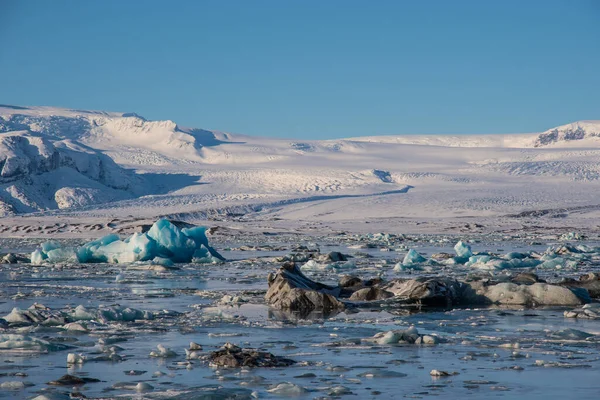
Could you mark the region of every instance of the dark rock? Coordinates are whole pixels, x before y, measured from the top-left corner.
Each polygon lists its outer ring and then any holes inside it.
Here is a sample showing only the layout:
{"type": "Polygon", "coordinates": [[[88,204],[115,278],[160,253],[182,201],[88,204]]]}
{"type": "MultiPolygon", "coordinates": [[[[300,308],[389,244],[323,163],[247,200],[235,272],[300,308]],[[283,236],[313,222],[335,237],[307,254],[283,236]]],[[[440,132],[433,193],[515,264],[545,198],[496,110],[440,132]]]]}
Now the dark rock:
{"type": "Polygon", "coordinates": [[[450,278],[431,278],[421,277],[416,279],[396,279],[383,286],[386,291],[390,292],[396,297],[403,298],[409,303],[413,303],[431,306],[436,306],[447,307],[455,304],[468,303],[480,301],[472,291],[469,285],[450,278]]]}
{"type": "Polygon", "coordinates": [[[354,301],[366,301],[383,300],[389,298],[394,297],[394,294],[392,293],[377,287],[366,287],[368,288],[363,288],[356,291],[350,296],[349,300],[354,301]]]}
{"type": "Polygon", "coordinates": [[[339,286],[343,288],[356,287],[364,287],[363,283],[361,279],[355,276],[347,275],[345,275],[340,278],[339,282],[339,286]]]}
{"type": "Polygon", "coordinates": [[[48,382],[47,385],[64,386],[72,386],[83,385],[87,383],[91,383],[100,382],[99,379],[83,377],[79,377],[67,374],[61,377],[57,380],[48,382]]]}
{"type": "Polygon", "coordinates": [[[445,277],[421,277],[414,279],[396,279],[386,283],[379,278],[365,281],[353,276],[344,276],[340,281],[339,286],[334,287],[315,282],[304,276],[294,263],[285,263],[278,272],[268,276],[269,288],[265,297],[267,304],[277,309],[309,314],[316,310],[323,315],[349,307],[360,306],[369,301],[379,301],[389,304],[411,304],[423,306],[448,307],[455,305],[472,305],[499,304],[533,306],[548,305],[581,305],[591,301],[588,291],[600,290],[600,281],[597,274],[590,274],[583,277],[578,281],[566,281],[559,285],[547,284],[531,273],[522,273],[513,277],[494,282],[487,279],[474,279],[467,282],[445,277]]]}
{"type": "Polygon", "coordinates": [[[347,257],[343,254],[339,252],[332,251],[325,256],[325,259],[334,262],[343,261],[347,261],[347,257]]]}
{"type": "Polygon", "coordinates": [[[525,285],[539,282],[543,282],[545,281],[539,279],[539,278],[536,274],[529,272],[523,272],[511,277],[510,281],[513,283],[521,284],[525,284],[525,285]]]}
{"type": "Polygon", "coordinates": [[[226,343],[222,348],[211,353],[208,358],[211,364],[218,367],[236,368],[243,367],[285,367],[295,364],[295,361],[287,358],[276,356],[271,353],[258,351],[257,349],[243,349],[230,343],[226,343]]]}
{"type": "Polygon", "coordinates": [[[265,296],[266,303],[275,308],[287,310],[309,312],[313,310],[325,310],[344,309],[344,304],[337,299],[340,293],[340,288],[328,286],[311,280],[304,275],[294,263],[285,263],[276,274],[269,274],[268,281],[269,288],[265,296]]]}

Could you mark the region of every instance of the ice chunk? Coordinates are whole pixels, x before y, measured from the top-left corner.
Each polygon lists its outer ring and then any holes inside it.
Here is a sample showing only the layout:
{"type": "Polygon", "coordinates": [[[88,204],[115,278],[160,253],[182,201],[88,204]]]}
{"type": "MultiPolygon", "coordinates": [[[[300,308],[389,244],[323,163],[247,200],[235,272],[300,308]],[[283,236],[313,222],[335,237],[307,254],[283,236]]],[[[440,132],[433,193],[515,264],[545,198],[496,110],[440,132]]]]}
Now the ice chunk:
{"type": "Polygon", "coordinates": [[[0,389],[5,390],[13,390],[13,391],[26,389],[24,388],[28,387],[33,386],[35,385],[29,382],[17,381],[5,381],[7,382],[2,382],[0,385],[0,389]]]}
{"type": "Polygon", "coordinates": [[[105,236],[101,238],[90,242],[80,247],[77,251],[77,256],[80,263],[108,262],[105,254],[101,251],[99,249],[113,242],[120,240],[118,235],[114,234],[110,234],[105,236]]]}
{"type": "Polygon", "coordinates": [[[139,310],[127,307],[128,308],[124,308],[118,305],[99,309],[99,316],[103,318],[108,321],[123,321],[130,322],[136,320],[147,320],[155,318],[151,312],[139,310]]]}
{"type": "MultiPolygon", "coordinates": [[[[215,264],[223,262],[224,258],[219,255],[219,257],[212,256],[211,250],[202,244],[200,244],[199,248],[195,250],[192,259],[192,263],[211,264],[209,263],[215,264]]],[[[219,253],[214,252],[217,254],[219,253]]]]}
{"type": "Polygon", "coordinates": [[[46,252],[47,257],[47,261],[52,263],[67,262],[76,262],[78,261],[76,253],[70,249],[56,248],[46,252]]]}
{"type": "Polygon", "coordinates": [[[159,265],[166,267],[172,267],[174,264],[172,260],[168,258],[160,257],[156,257],[152,259],[152,264],[159,265]]]}
{"type": "Polygon", "coordinates": [[[156,242],[145,233],[141,234],[135,233],[128,239],[129,247],[132,252],[136,254],[135,260],[140,261],[144,261],[152,259],[153,255],[157,253],[158,246],[156,242]]]}
{"type": "Polygon", "coordinates": [[[208,242],[208,238],[206,236],[206,227],[198,226],[199,227],[185,228],[181,231],[187,236],[193,240],[198,248],[204,247],[208,250],[211,256],[216,258],[222,261],[225,261],[225,258],[221,256],[218,252],[211,247],[208,242]]]}
{"type": "Polygon", "coordinates": [[[404,258],[402,264],[405,266],[422,263],[426,261],[428,261],[416,251],[414,249],[410,249],[404,258]]]}
{"type": "Polygon", "coordinates": [[[158,255],[169,258],[176,262],[189,262],[196,248],[196,244],[194,240],[187,236],[178,228],[166,219],[161,219],[154,223],[148,232],[148,236],[154,240],[155,240],[158,246],[158,255]]]}
{"type": "Polygon", "coordinates": [[[67,364],[73,365],[74,364],[83,364],[85,360],[85,357],[80,354],[70,353],[67,356],[67,364]]]}
{"type": "Polygon", "coordinates": [[[585,236],[576,232],[569,232],[561,235],[559,239],[561,241],[576,241],[585,239],[585,236]]]}
{"type": "Polygon", "coordinates": [[[77,262],[77,257],[74,251],[69,249],[65,249],[61,248],[57,242],[51,241],[42,244],[39,249],[36,249],[31,255],[31,263],[35,265],[40,265],[44,262],[50,262],[54,263],[65,262],[77,262]]]}
{"type": "Polygon", "coordinates": [[[41,250],[37,249],[31,254],[31,263],[35,265],[41,265],[47,257],[41,250]]]}
{"type": "Polygon", "coordinates": [[[95,313],[89,311],[82,305],[78,305],[73,311],[71,314],[71,318],[75,320],[92,320],[96,318],[97,317],[95,313]]]}
{"type": "Polygon", "coordinates": [[[41,248],[42,252],[47,254],[49,251],[53,250],[58,249],[61,247],[60,244],[54,241],[50,241],[42,243],[41,248]]]}
{"type": "Polygon", "coordinates": [[[28,336],[15,334],[0,334],[0,350],[8,351],[27,352],[35,352],[56,351],[66,349],[66,346],[58,344],[52,344],[46,341],[28,336]]]}
{"type": "Polygon", "coordinates": [[[154,260],[162,265],[170,265],[174,262],[180,262],[217,263],[225,260],[219,253],[209,246],[204,227],[194,227],[181,230],[166,219],[159,219],[150,229],[147,233],[136,233],[126,239],[122,240],[115,234],[108,235],[85,244],[75,251],[61,248],[57,242],[47,242],[31,254],[31,263],[38,265],[44,262],[63,262],[78,261],[82,263],[129,263],[154,260]]]}
{"type": "Polygon", "coordinates": [[[278,384],[267,390],[267,392],[280,396],[300,396],[308,391],[303,387],[289,382],[284,382],[278,384]]]}
{"type": "Polygon", "coordinates": [[[458,257],[464,258],[468,258],[472,256],[473,254],[470,245],[467,244],[462,241],[459,241],[454,247],[454,249],[458,257]]]}
{"type": "Polygon", "coordinates": [[[157,351],[153,351],[150,353],[150,357],[165,358],[169,358],[177,356],[177,355],[174,351],[169,348],[168,348],[161,344],[157,345],[157,351]]]}

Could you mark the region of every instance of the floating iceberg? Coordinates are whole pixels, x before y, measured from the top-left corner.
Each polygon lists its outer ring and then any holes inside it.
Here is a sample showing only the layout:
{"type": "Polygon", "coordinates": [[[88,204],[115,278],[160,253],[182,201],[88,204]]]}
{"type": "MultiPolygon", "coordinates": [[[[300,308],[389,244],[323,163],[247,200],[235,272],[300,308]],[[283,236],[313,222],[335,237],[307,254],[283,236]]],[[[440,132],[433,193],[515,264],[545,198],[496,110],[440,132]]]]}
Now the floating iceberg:
{"type": "Polygon", "coordinates": [[[454,249],[458,257],[463,258],[468,258],[472,256],[473,254],[470,245],[467,244],[462,241],[459,241],[454,247],[454,249]]]}
{"type": "Polygon", "coordinates": [[[130,263],[140,261],[148,261],[165,266],[169,266],[176,262],[215,263],[225,261],[223,257],[209,245],[205,232],[206,227],[196,227],[180,229],[166,219],[161,219],[152,225],[148,233],[136,233],[122,241],[117,234],[111,234],[85,244],[74,251],[62,248],[55,242],[46,242],[33,252],[31,256],[31,264],[38,265],[44,263],[69,262],[92,263],[130,263]]]}

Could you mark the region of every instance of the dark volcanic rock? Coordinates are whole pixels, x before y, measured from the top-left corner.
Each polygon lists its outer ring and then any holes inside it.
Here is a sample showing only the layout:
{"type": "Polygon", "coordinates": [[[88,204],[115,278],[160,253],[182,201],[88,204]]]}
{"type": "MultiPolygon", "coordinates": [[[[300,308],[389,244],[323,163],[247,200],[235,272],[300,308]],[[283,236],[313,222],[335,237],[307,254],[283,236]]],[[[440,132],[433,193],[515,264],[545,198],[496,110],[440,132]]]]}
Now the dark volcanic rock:
{"type": "Polygon", "coordinates": [[[469,285],[450,278],[433,278],[422,277],[415,279],[396,279],[383,286],[386,291],[390,292],[396,297],[405,299],[409,303],[413,303],[431,306],[439,306],[446,307],[455,304],[478,302],[483,302],[482,299],[478,299],[476,295],[471,289],[469,285]]]}
{"type": "Polygon", "coordinates": [[[91,383],[100,382],[99,379],[83,377],[83,378],[67,374],[54,381],[47,382],[48,385],[63,386],[72,386],[83,385],[87,383],[91,383]]]}
{"type": "Polygon", "coordinates": [[[269,288],[265,297],[267,303],[274,308],[306,314],[319,311],[324,314],[347,307],[359,306],[368,301],[382,301],[391,304],[414,305],[438,307],[449,307],[455,305],[474,305],[497,304],[533,306],[550,305],[556,306],[581,305],[591,301],[588,290],[597,295],[600,294],[600,281],[598,275],[592,274],[587,275],[578,280],[566,281],[560,284],[547,284],[532,273],[523,273],[497,281],[486,279],[462,281],[446,277],[421,277],[414,279],[395,279],[386,283],[379,278],[365,281],[353,276],[344,276],[337,287],[329,286],[310,280],[292,263],[285,263],[277,273],[269,275],[269,288]]]}
{"type": "Polygon", "coordinates": [[[338,252],[333,251],[325,255],[325,257],[324,257],[326,261],[338,262],[339,261],[347,261],[347,256],[339,252],[338,252]]]}
{"type": "Polygon", "coordinates": [[[287,358],[276,356],[271,353],[258,351],[257,349],[243,349],[230,343],[226,343],[222,348],[211,353],[208,358],[211,364],[218,367],[236,368],[243,367],[285,367],[295,364],[295,361],[287,358]]]}
{"type": "Polygon", "coordinates": [[[356,291],[350,296],[349,300],[354,301],[366,301],[383,300],[389,298],[394,297],[394,294],[388,291],[382,289],[378,287],[365,287],[367,288],[362,288],[356,291]]]}
{"type": "Polygon", "coordinates": [[[311,280],[304,275],[294,263],[285,263],[276,274],[269,274],[268,281],[269,288],[265,296],[266,302],[272,307],[286,310],[308,312],[315,310],[321,310],[326,311],[344,308],[344,304],[337,299],[340,293],[340,288],[328,286],[311,280]]]}
{"type": "Polygon", "coordinates": [[[539,278],[536,274],[529,272],[523,272],[511,277],[510,281],[513,283],[520,284],[531,284],[539,282],[546,282],[544,281],[539,279],[539,278]]]}

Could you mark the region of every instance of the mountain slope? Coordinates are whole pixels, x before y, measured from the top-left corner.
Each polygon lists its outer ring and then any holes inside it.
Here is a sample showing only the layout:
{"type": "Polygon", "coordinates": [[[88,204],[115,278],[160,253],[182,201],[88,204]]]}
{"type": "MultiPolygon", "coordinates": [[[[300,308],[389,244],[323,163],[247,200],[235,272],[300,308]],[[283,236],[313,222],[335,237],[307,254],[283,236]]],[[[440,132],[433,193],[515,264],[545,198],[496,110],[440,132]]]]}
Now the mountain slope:
{"type": "Polygon", "coordinates": [[[535,207],[557,208],[565,204],[583,206],[593,203],[600,185],[600,124],[588,121],[566,125],[540,134],[427,136],[384,136],[331,140],[295,140],[254,137],[183,127],[171,121],[149,121],[136,114],[74,110],[46,107],[0,106],[0,215],[18,214],[59,209],[86,213],[114,215],[197,215],[259,213],[305,219],[342,218],[358,219],[367,214],[384,218],[395,215],[434,216],[486,215],[519,212],[535,207]]]}

